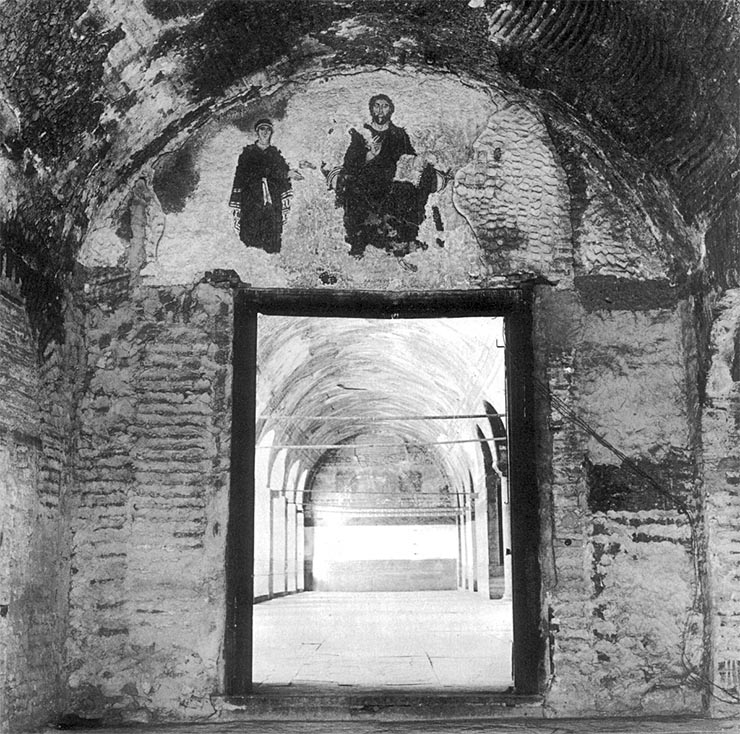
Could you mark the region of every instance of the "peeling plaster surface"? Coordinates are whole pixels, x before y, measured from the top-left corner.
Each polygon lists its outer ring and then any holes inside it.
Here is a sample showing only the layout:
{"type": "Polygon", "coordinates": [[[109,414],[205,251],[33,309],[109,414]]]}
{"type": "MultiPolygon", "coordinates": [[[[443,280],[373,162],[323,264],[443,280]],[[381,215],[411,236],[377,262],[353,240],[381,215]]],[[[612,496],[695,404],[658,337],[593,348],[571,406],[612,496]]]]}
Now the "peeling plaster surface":
{"type": "MultiPolygon", "coordinates": [[[[361,283],[365,287],[427,287],[438,284],[459,287],[470,282],[470,274],[479,270],[475,238],[464,218],[457,213],[452,201],[452,187],[431,196],[420,238],[430,247],[408,259],[420,271],[413,275],[385,252],[369,249],[361,263],[349,258],[341,212],[321,170],[340,165],[349,142],[348,130],[368,122],[367,99],[381,89],[396,101],[395,123],[406,129],[419,154],[443,170],[459,168],[485,120],[495,110],[486,92],[462,87],[452,79],[380,72],[335,77],[295,86],[286,105],[276,115],[269,100],[255,110],[231,111],[231,122],[214,123],[200,146],[197,163],[200,181],[180,213],[169,213],[156,257],[142,272],[148,282],[186,282],[215,267],[235,269],[245,282],[266,286],[319,286],[322,271],[334,275],[339,288],[361,283]],[[290,165],[301,173],[303,181],[294,181],[291,213],[284,230],[282,252],[275,256],[244,247],[233,229],[228,201],[237,159],[243,146],[254,141],[253,122],[260,117],[272,115],[276,121],[273,141],[290,165]],[[445,226],[445,247],[438,247],[430,207],[439,206],[445,226]],[[450,98],[460,98],[460,105],[450,105],[450,98]]],[[[100,265],[106,258],[100,248],[91,248],[90,259],[100,265]]]]}
{"type": "Polygon", "coordinates": [[[737,715],[737,697],[740,693],[740,583],[736,559],[740,548],[738,533],[740,510],[740,382],[733,378],[732,363],[739,358],[737,334],[740,322],[740,292],[736,289],[727,293],[718,305],[718,316],[712,332],[713,357],[707,387],[707,407],[702,419],[704,458],[705,497],[707,505],[707,558],[709,581],[709,609],[712,646],[710,672],[712,683],[717,687],[717,696],[712,702],[712,711],[717,715],[737,715]]]}
{"type": "MultiPolygon", "coordinates": [[[[543,694],[548,715],[709,713],[736,716],[740,684],[738,537],[740,510],[740,298],[737,286],[737,201],[731,192],[737,166],[736,92],[737,2],[581,3],[575,14],[570,3],[430,3],[422,19],[424,3],[326,3],[337,14],[301,20],[303,3],[291,4],[286,23],[264,47],[253,29],[271,26],[265,3],[62,2],[54,5],[4,3],[7,48],[1,101],[0,216],[13,262],[40,268],[43,287],[26,304],[18,282],[4,282],[1,375],[6,393],[0,450],[0,483],[11,508],[0,520],[4,543],[0,574],[12,591],[0,604],[0,634],[7,640],[0,723],[41,724],[63,709],[130,720],[195,719],[213,714],[211,695],[221,690],[231,373],[232,293],[198,282],[209,269],[231,269],[252,286],[389,291],[479,289],[540,276],[533,309],[538,483],[541,522],[543,694]],[[368,121],[367,99],[382,90],[396,101],[395,122],[406,129],[421,158],[453,174],[445,189],[430,195],[416,250],[402,257],[370,247],[360,260],[349,256],[342,220],[322,171],[341,163],[351,128],[368,121]],[[246,249],[233,231],[228,201],[237,155],[262,116],[275,120],[275,143],[303,178],[297,181],[279,255],[246,249]],[[34,316],[50,305],[57,341],[38,360],[34,316]],[[67,308],[78,288],[87,293],[85,330],[67,308]],[[234,34],[222,23],[234,11],[234,34]]],[[[259,395],[260,408],[277,405],[360,408],[359,396],[329,396],[325,375],[339,356],[362,362],[351,375],[369,381],[378,371],[373,349],[336,331],[318,348],[300,334],[284,335],[294,349],[259,395]]],[[[409,385],[434,392],[433,408],[448,411],[455,396],[473,397],[427,364],[437,345],[432,336],[412,359],[398,338],[384,342],[409,385]]],[[[290,474],[303,487],[308,473],[281,451],[264,481],[290,474]]],[[[447,453],[448,473],[459,478],[481,458],[468,449],[447,453]]],[[[319,421],[306,432],[329,441],[347,438],[319,421]]],[[[414,392],[395,387],[392,397],[401,408],[414,392]]],[[[282,439],[268,424],[264,443],[282,439]]]]}
{"type": "Polygon", "coordinates": [[[44,724],[56,715],[66,698],[64,675],[64,640],[67,633],[70,538],[68,499],[71,457],[74,438],[73,405],[77,395],[74,373],[77,340],[73,309],[68,309],[68,345],[54,345],[39,365],[35,339],[15,283],[0,276],[0,385],[4,396],[0,419],[0,608],[0,731],[19,731],[44,724]]]}
{"type": "Polygon", "coordinates": [[[552,523],[545,528],[550,553],[543,552],[543,576],[546,591],[551,674],[546,706],[556,715],[580,709],[615,713],[664,707],[675,712],[700,709],[701,695],[697,677],[703,663],[703,620],[696,560],[700,553],[700,534],[682,509],[695,501],[693,454],[697,449],[690,416],[686,358],[682,346],[685,312],[682,306],[648,311],[587,311],[569,294],[542,293],[535,334],[539,358],[547,354],[545,373],[552,401],[539,407],[547,413],[547,428],[541,437],[539,477],[543,510],[552,523]],[[575,416],[620,453],[616,453],[571,419],[575,416]],[[624,456],[654,481],[648,481],[623,463],[624,456]],[[612,509],[598,508],[604,499],[612,509]]]}
{"type": "Polygon", "coordinates": [[[454,198],[456,206],[470,224],[480,245],[486,265],[495,273],[502,270],[531,271],[567,280],[573,275],[570,257],[570,224],[567,207],[568,193],[565,177],[550,149],[546,130],[535,114],[524,105],[501,100],[499,109],[487,119],[485,127],[473,144],[472,158],[456,175],[454,198]]]}
{"type": "MultiPolygon", "coordinates": [[[[564,286],[572,280],[575,263],[585,272],[656,276],[666,269],[650,238],[633,233],[650,230],[644,215],[630,203],[614,198],[602,163],[588,171],[587,201],[578,232],[572,231],[569,183],[544,123],[530,102],[506,92],[465,82],[454,76],[400,70],[359,72],[294,82],[253,103],[237,103],[161,155],[128,194],[120,192],[94,221],[79,259],[84,265],[112,265],[126,257],[150,285],[196,282],[208,269],[234,269],[246,283],[266,287],[321,287],[328,284],[341,288],[434,289],[490,287],[501,277],[522,274],[544,275],[564,286]],[[429,196],[416,247],[403,258],[369,246],[361,260],[350,256],[340,208],[324,174],[341,164],[349,143],[349,130],[368,122],[367,101],[373,93],[389,93],[395,104],[394,123],[406,130],[417,152],[416,171],[426,162],[452,177],[449,183],[429,196]],[[293,180],[291,209],[283,230],[281,252],[274,254],[243,246],[234,229],[228,201],[237,159],[243,146],[254,142],[253,122],[266,115],[276,122],[272,141],[301,180],[293,180]],[[144,238],[121,234],[121,221],[140,221],[144,238]],[[167,198],[180,197],[163,212],[156,200],[156,188],[167,198]],[[155,177],[144,209],[137,209],[145,183],[155,177]],[[191,168],[179,168],[171,163],[186,156],[191,168]],[[142,254],[126,253],[137,248],[142,254]]],[[[413,181],[413,170],[401,160],[395,178],[413,181]]]]}
{"type": "MultiPolygon", "coordinates": [[[[601,312],[590,315],[582,335],[577,368],[580,375],[579,400],[585,415],[595,428],[626,453],[638,455],[648,453],[658,459],[675,447],[684,448],[688,446],[689,422],[684,390],[684,368],[680,351],[676,349],[683,325],[680,313],[664,311],[642,312],[601,312]]],[[[613,463],[614,457],[602,446],[591,440],[588,453],[594,462],[613,463]]]]}
{"type": "Polygon", "coordinates": [[[666,262],[660,235],[649,228],[636,226],[627,213],[623,204],[615,194],[606,175],[599,176],[593,169],[585,168],[587,204],[583,216],[583,228],[578,234],[578,260],[579,270],[591,274],[610,275],[639,278],[659,278],[665,274],[666,262]]]}

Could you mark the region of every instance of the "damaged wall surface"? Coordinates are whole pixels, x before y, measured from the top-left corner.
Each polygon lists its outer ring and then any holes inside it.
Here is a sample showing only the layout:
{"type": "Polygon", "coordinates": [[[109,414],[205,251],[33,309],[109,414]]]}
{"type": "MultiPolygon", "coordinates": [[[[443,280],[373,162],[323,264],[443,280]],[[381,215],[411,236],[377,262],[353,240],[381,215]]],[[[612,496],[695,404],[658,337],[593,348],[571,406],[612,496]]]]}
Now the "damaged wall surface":
{"type": "Polygon", "coordinates": [[[0,535],[0,642],[3,652],[0,661],[3,683],[3,725],[12,720],[19,727],[36,724],[39,710],[46,716],[64,706],[67,696],[64,647],[68,628],[68,585],[70,570],[70,499],[74,452],[76,403],[80,393],[80,314],[71,307],[65,318],[68,331],[66,345],[54,345],[40,357],[14,266],[4,259],[0,279],[0,381],[4,394],[0,434],[0,470],[3,506],[0,535]]]}
{"type": "Polygon", "coordinates": [[[649,709],[657,698],[676,710],[700,707],[701,687],[696,685],[702,662],[703,625],[700,578],[695,564],[702,558],[699,501],[695,488],[695,437],[687,370],[692,356],[684,351],[682,333],[692,325],[685,304],[665,304],[664,309],[629,310],[623,303],[609,310],[586,307],[571,295],[546,293],[536,315],[539,322],[536,342],[543,346],[539,373],[550,389],[549,406],[541,406],[541,430],[551,462],[540,466],[541,486],[549,496],[547,507],[552,535],[544,567],[549,574],[551,654],[554,671],[551,704],[594,696],[585,708],[608,706],[611,711],[624,712],[627,701],[639,700],[641,710],[649,709]],[[583,656],[583,643],[589,639],[594,653],[589,660],[583,656]],[[604,690],[616,693],[607,705],[604,690]]]}
{"type": "Polygon", "coordinates": [[[70,600],[70,633],[66,647],[73,709],[90,713],[136,711],[138,716],[167,709],[175,699],[184,716],[200,717],[211,712],[209,695],[218,687],[220,646],[223,638],[224,606],[223,568],[229,440],[228,409],[231,326],[229,293],[206,286],[193,289],[143,290],[115,309],[104,298],[90,303],[87,325],[87,388],[80,406],[80,429],[76,492],[71,503],[72,545],[70,600]]]}
{"type": "MultiPolygon", "coordinates": [[[[0,528],[0,638],[5,645],[0,731],[42,724],[69,712],[114,721],[185,720],[210,715],[224,690],[225,556],[229,493],[234,292],[246,284],[290,294],[383,294],[531,291],[536,489],[539,518],[539,689],[545,715],[702,713],[737,716],[740,691],[738,532],[738,196],[738,3],[734,0],[647,0],[576,2],[260,2],[229,0],[122,3],[66,0],[53,7],[34,1],[4,3],[0,11],[0,245],[4,266],[0,291],[1,469],[5,507],[0,528]],[[369,97],[382,92],[394,101],[393,123],[406,130],[414,152],[395,162],[388,190],[415,197],[407,236],[386,208],[361,223],[377,237],[358,250],[349,240],[345,152],[370,118],[369,97]],[[278,252],[246,245],[234,227],[233,186],[238,157],[266,117],[291,176],[278,252]]],[[[334,389],[312,373],[360,374],[338,364],[333,335],[277,364],[260,404],[328,415],[334,389]]],[[[408,379],[388,399],[422,414],[430,399],[421,380],[408,379]]],[[[378,368],[373,355],[347,337],[342,353],[361,364],[363,381],[378,368]]],[[[320,420],[299,439],[327,443],[352,439],[320,420]]],[[[280,446],[297,437],[262,424],[260,437],[280,446]]],[[[310,468],[284,459],[283,474],[303,483],[310,468]]],[[[449,355],[429,352],[430,373],[449,365],[449,355]]]]}

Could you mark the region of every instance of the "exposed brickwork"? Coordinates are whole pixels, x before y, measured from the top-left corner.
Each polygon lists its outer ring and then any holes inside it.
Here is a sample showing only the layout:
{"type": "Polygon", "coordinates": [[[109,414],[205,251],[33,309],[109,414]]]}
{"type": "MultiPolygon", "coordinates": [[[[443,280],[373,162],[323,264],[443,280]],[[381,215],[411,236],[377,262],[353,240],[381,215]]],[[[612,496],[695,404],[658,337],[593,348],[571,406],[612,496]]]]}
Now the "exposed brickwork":
{"type": "Polygon", "coordinates": [[[637,699],[642,710],[701,711],[701,687],[694,674],[701,666],[702,618],[693,604],[699,589],[693,565],[691,527],[676,511],[594,513],[588,546],[591,562],[592,594],[591,598],[592,632],[595,657],[597,662],[597,689],[611,694],[607,698],[597,691],[594,702],[600,710],[624,713],[632,709],[637,699]]]}
{"type": "Polygon", "coordinates": [[[56,157],[70,155],[69,146],[76,136],[96,126],[102,107],[92,99],[103,74],[103,62],[110,48],[122,35],[121,29],[111,32],[104,29],[100,17],[87,12],[87,3],[83,0],[65,0],[50,7],[38,2],[24,3],[11,3],[3,9],[2,40],[9,53],[4,55],[2,65],[9,72],[3,77],[10,82],[10,90],[21,112],[21,139],[45,154],[56,157]],[[38,48],[37,39],[44,33],[45,49],[38,48]],[[53,54],[54,64],[49,63],[51,57],[46,54],[53,54]]]}
{"type": "Polygon", "coordinates": [[[30,327],[24,303],[13,297],[13,285],[0,283],[0,378],[4,405],[0,417],[0,487],[3,510],[0,522],[0,633],[2,689],[0,693],[0,731],[15,731],[51,720],[63,709],[65,695],[64,666],[64,642],[67,631],[67,600],[69,545],[67,495],[74,444],[74,406],[77,394],[75,375],[79,331],[75,309],[67,308],[68,345],[53,347],[39,366],[36,338],[30,327]]]}
{"type": "Polygon", "coordinates": [[[737,560],[740,549],[740,383],[732,376],[732,364],[736,356],[735,335],[740,318],[740,292],[736,289],[727,294],[718,305],[720,310],[712,332],[713,358],[708,380],[706,406],[702,420],[704,455],[704,475],[706,510],[711,659],[709,669],[713,691],[712,708],[715,713],[735,713],[740,699],[740,588],[740,573],[737,560]]]}
{"type": "Polygon", "coordinates": [[[493,273],[527,271],[542,273],[554,278],[572,279],[571,231],[567,204],[568,198],[564,172],[555,160],[542,122],[522,104],[510,103],[489,117],[485,128],[474,142],[472,158],[457,174],[454,195],[456,206],[473,228],[487,266],[493,273]]]}
{"type": "Polygon", "coordinates": [[[228,430],[230,296],[208,287],[137,290],[142,271],[159,283],[194,283],[206,267],[238,268],[245,281],[268,286],[403,290],[493,287],[534,275],[558,281],[558,296],[541,287],[535,312],[537,376],[553,397],[624,453],[625,461],[538,394],[538,472],[542,501],[543,626],[549,642],[547,705],[552,713],[699,711],[702,691],[716,713],[735,713],[740,684],[740,583],[737,570],[740,419],[737,292],[722,299],[709,348],[712,289],[735,289],[738,282],[737,150],[738,1],[528,2],[446,3],[390,2],[282,3],[148,0],[144,3],[11,1],[2,4],[0,80],[1,189],[13,202],[0,204],[2,246],[25,272],[24,288],[9,287],[10,301],[0,294],[0,480],[9,502],[2,524],[0,630],[6,651],[1,727],[38,723],[65,705],[63,640],[66,636],[75,709],[81,712],[190,718],[209,711],[208,694],[219,687],[228,430]],[[418,145],[457,175],[426,220],[429,247],[400,262],[380,251],[351,262],[320,163],[339,161],[366,97],[359,70],[382,69],[365,80],[392,90],[418,145]],[[258,109],[294,125],[292,165],[319,139],[304,173],[319,204],[292,221],[295,249],[272,259],[244,252],[226,225],[232,147],[190,149],[193,131],[225,130],[241,146],[244,126],[258,109]],[[63,298],[82,242],[85,265],[106,266],[87,276],[89,306],[83,371],[80,315],[63,298]],[[74,533],[70,626],[66,620],[70,533],[74,533]],[[701,660],[701,591],[708,613],[701,660]],[[703,296],[681,289],[695,273],[703,296]],[[422,126],[447,114],[456,124],[422,126]],[[634,479],[632,463],[652,479],[634,479]],[[704,493],[696,495],[703,460],[704,493]]]}
{"type": "Polygon", "coordinates": [[[37,409],[37,365],[34,340],[25,310],[25,305],[14,283],[3,278],[0,281],[0,323],[3,327],[2,342],[3,372],[0,376],[2,392],[4,396],[2,422],[5,429],[14,429],[27,434],[37,433],[38,414],[37,409]]]}
{"type": "Polygon", "coordinates": [[[88,390],[81,406],[82,429],[78,467],[78,487],[74,497],[71,607],[70,680],[75,710],[99,714],[105,705],[153,715],[176,702],[182,716],[202,715],[210,711],[209,694],[218,688],[218,662],[224,621],[223,552],[228,463],[228,408],[231,331],[230,293],[203,284],[192,289],[159,290],[147,289],[134,293],[130,303],[115,310],[92,306],[88,322],[88,390]]]}
{"type": "Polygon", "coordinates": [[[646,160],[646,169],[666,176],[683,195],[685,211],[692,215],[712,198],[723,147],[736,145],[737,127],[729,121],[737,104],[737,89],[726,86],[737,68],[737,54],[731,51],[737,29],[738,7],[736,2],[698,2],[691,0],[672,0],[668,2],[590,3],[579,5],[544,6],[497,3],[489,17],[491,38],[499,50],[503,68],[517,75],[527,86],[558,91],[559,96],[578,106],[587,117],[595,116],[601,124],[616,132],[633,155],[646,160]],[[691,112],[700,95],[702,114],[691,112]],[[705,34],[688,31],[703,26],[713,30],[705,34]],[[725,51],[735,56],[729,61],[718,61],[725,51]],[[681,154],[673,147],[679,140],[683,148],[681,154]],[[707,75],[702,83],[694,75],[707,75]],[[640,89],[638,103],[633,91],[640,89]]]}
{"type": "Polygon", "coordinates": [[[542,440],[547,453],[541,455],[540,475],[552,538],[543,558],[543,573],[548,591],[548,610],[543,610],[549,640],[550,688],[546,703],[554,713],[577,709],[618,713],[632,710],[701,711],[701,688],[697,676],[701,669],[702,623],[699,580],[695,568],[697,538],[681,509],[692,501],[694,478],[686,394],[675,384],[683,377],[681,330],[684,311],[654,311],[641,315],[602,311],[589,313],[576,303],[542,293],[536,334],[542,362],[539,369],[552,397],[542,440]],[[572,419],[582,419],[619,450],[629,452],[636,467],[655,479],[659,489],[624,466],[619,459],[572,419]],[[662,397],[648,401],[641,393],[651,383],[643,373],[654,359],[661,364],[659,382],[649,389],[662,397]],[[654,464],[656,456],[664,456],[663,465],[654,464]],[[563,333],[561,322],[571,323],[563,333]],[[640,343],[648,337],[652,347],[640,343]]]}
{"type": "Polygon", "coordinates": [[[544,117],[551,140],[565,174],[569,190],[575,277],[594,276],[604,278],[617,277],[634,281],[654,280],[668,274],[673,279],[697,258],[692,235],[676,212],[664,190],[655,182],[647,178],[634,161],[604,139],[588,139],[582,130],[564,120],[560,114],[551,114],[544,117]]]}

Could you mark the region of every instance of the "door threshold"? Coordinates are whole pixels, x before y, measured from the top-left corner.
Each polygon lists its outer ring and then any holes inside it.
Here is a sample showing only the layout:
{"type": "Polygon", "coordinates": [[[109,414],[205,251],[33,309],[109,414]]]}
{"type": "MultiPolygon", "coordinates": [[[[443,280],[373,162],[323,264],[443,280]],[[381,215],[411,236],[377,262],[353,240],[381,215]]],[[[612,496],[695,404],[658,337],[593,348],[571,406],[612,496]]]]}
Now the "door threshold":
{"type": "Polygon", "coordinates": [[[342,690],[330,690],[326,688],[289,686],[263,686],[258,690],[245,696],[217,696],[212,699],[218,721],[259,720],[292,720],[296,721],[327,720],[343,721],[354,720],[376,720],[381,721],[522,718],[544,718],[544,700],[542,696],[518,695],[514,693],[455,689],[449,691],[438,689],[360,689],[353,687],[342,690]]]}

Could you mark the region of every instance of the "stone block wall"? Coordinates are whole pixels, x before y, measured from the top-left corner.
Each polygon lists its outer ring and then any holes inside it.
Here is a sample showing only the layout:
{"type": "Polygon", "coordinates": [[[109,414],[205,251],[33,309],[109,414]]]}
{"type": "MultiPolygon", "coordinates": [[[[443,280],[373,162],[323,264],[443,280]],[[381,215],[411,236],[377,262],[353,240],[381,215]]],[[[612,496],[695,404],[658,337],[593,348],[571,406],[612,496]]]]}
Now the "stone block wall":
{"type": "Polygon", "coordinates": [[[87,326],[87,389],[80,408],[81,430],[77,482],[72,505],[72,543],[71,626],[68,648],[72,709],[90,715],[126,711],[128,718],[148,719],[165,711],[168,717],[198,717],[212,713],[209,695],[219,688],[219,667],[224,621],[224,551],[229,464],[230,356],[232,333],[231,294],[206,284],[187,288],[135,290],[127,301],[99,301],[89,308],[87,326]]]}
{"type": "Polygon", "coordinates": [[[68,339],[64,345],[53,344],[40,356],[36,337],[31,328],[17,283],[3,277],[0,281],[0,383],[3,399],[0,415],[0,650],[0,681],[0,731],[9,732],[40,725],[55,719],[65,707],[64,642],[67,629],[67,595],[69,572],[68,492],[75,433],[74,404],[78,386],[74,369],[78,360],[79,324],[78,312],[70,306],[67,310],[68,339]]]}

